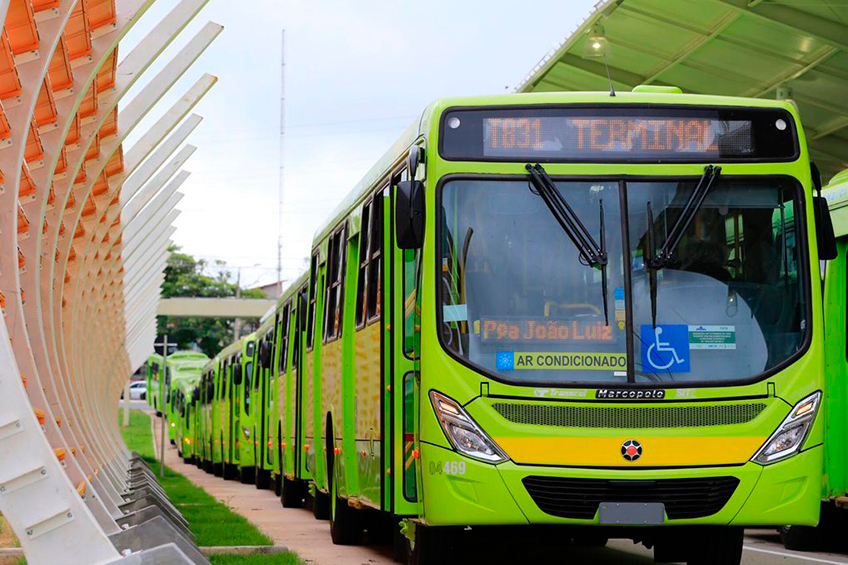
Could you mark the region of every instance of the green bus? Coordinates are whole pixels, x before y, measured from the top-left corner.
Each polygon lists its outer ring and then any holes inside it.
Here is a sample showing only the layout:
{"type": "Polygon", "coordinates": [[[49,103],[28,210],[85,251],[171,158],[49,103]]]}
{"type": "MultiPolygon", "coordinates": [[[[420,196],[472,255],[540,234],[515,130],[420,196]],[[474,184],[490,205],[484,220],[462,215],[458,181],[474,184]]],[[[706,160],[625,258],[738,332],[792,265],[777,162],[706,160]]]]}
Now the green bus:
{"type": "Polygon", "coordinates": [[[215,374],[215,400],[212,411],[211,436],[216,449],[212,451],[212,471],[228,480],[239,478],[244,483],[254,482],[255,478],[254,444],[252,439],[255,412],[252,408],[254,359],[256,354],[256,334],[250,334],[225,348],[217,355],[217,368],[215,374]]]}
{"type": "Polygon", "coordinates": [[[193,380],[199,378],[202,369],[208,361],[208,357],[202,353],[187,351],[178,351],[168,356],[165,362],[164,382],[161,384],[162,388],[165,419],[168,424],[168,436],[172,445],[177,445],[177,431],[181,423],[179,399],[180,383],[184,380],[193,380]]]}
{"type": "Polygon", "coordinates": [[[146,398],[148,405],[152,407],[158,416],[161,416],[160,407],[160,373],[162,366],[163,360],[162,356],[153,353],[148,359],[146,363],[147,371],[147,391],[146,398]]]}
{"type": "Polygon", "coordinates": [[[259,489],[269,488],[274,470],[275,449],[273,435],[279,419],[275,400],[277,375],[274,370],[276,334],[276,309],[272,309],[261,318],[259,326],[255,333],[256,342],[255,355],[253,367],[251,400],[253,408],[251,437],[253,448],[253,459],[255,463],[255,486],[259,489]]]}
{"type": "Polygon", "coordinates": [[[200,372],[196,370],[194,375],[184,377],[174,381],[172,387],[173,419],[169,420],[174,430],[174,444],[177,448],[179,456],[186,462],[193,462],[193,440],[195,423],[193,405],[193,394],[200,380],[200,372]]]}
{"type": "MultiPolygon", "coordinates": [[[[842,445],[828,436],[820,406],[838,392],[826,385],[824,323],[818,261],[834,259],[834,234],[795,108],[783,101],[690,95],[671,87],[642,86],[625,93],[543,93],[439,100],[427,109],[334,212],[314,238],[308,271],[281,296],[275,316],[274,386],[273,474],[285,507],[307,502],[317,518],[329,518],[334,543],[358,543],[363,531],[393,528],[397,552],[416,564],[458,561],[492,536],[507,535],[513,544],[533,530],[597,544],[610,537],[629,538],[653,548],[657,562],[682,561],[692,564],[739,564],[744,526],[815,526],[820,519],[825,460],[842,445]]],[[[238,356],[253,358],[240,348],[222,351],[218,358],[238,356]]]]}

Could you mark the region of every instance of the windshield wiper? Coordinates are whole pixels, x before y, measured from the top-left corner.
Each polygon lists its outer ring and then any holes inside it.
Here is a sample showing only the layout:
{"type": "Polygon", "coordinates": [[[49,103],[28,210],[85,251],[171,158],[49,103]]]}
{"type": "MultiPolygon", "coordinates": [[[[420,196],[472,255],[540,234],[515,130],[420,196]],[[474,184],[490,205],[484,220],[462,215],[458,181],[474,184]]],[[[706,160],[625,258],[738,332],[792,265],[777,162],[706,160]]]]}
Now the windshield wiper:
{"type": "Polygon", "coordinates": [[[673,259],[679,244],[683,236],[700,209],[706,197],[721,173],[721,167],[708,165],[689,198],[680,215],[672,227],[659,253],[654,257],[653,226],[653,216],[650,202],[647,203],[647,255],[645,259],[645,266],[648,271],[650,292],[652,321],[653,327],[656,328],[657,290],[657,283],[656,272],[669,264],[673,259]]]}
{"type": "Polygon", "coordinates": [[[705,199],[721,172],[721,167],[716,167],[712,165],[708,165],[677,220],[673,226],[660,251],[651,261],[650,268],[657,269],[662,269],[671,261],[683,236],[697,213],[700,209],[705,199]]]}
{"type": "Polygon", "coordinates": [[[594,268],[600,268],[602,275],[602,292],[605,320],[605,324],[609,326],[608,311],[607,282],[607,269],[608,259],[606,248],[603,202],[599,202],[600,224],[600,245],[596,241],[574,211],[567,202],[543,167],[538,162],[535,166],[528,163],[526,168],[530,176],[531,190],[540,196],[552,214],[579,252],[579,259],[582,264],[594,268]]]}

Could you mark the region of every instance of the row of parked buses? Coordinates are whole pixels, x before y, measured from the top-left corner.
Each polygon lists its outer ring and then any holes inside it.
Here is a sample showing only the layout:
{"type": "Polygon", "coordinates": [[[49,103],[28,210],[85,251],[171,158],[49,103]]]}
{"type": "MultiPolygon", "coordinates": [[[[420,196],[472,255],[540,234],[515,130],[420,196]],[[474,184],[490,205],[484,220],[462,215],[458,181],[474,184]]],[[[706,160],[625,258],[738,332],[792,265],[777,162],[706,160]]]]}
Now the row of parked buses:
{"type": "Polygon", "coordinates": [[[848,503],[846,294],[847,200],[839,185],[821,194],[821,181],[808,153],[796,109],[784,101],[687,95],[672,87],[648,86],[626,93],[554,93],[443,100],[431,105],[341,204],[314,238],[308,271],[291,284],[256,332],[219,352],[179,403],[181,455],[212,473],[276,488],[285,507],[309,504],[317,518],[330,518],[332,541],[343,545],[383,536],[414,563],[444,563],[506,545],[526,551],[531,539],[551,544],[604,543],[610,537],[629,538],[654,548],[656,562],[735,565],[741,560],[743,527],[780,527],[788,546],[808,546],[836,506],[848,503]],[[839,227],[834,234],[827,199],[839,227]]]}

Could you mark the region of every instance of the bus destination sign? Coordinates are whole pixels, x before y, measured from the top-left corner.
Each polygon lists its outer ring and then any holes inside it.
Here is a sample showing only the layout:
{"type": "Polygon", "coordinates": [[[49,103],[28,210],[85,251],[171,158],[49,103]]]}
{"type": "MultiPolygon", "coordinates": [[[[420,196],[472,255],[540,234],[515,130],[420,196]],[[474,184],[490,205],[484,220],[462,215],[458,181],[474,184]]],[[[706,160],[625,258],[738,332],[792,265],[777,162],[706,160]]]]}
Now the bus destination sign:
{"type": "Polygon", "coordinates": [[[797,158],[798,146],[793,118],[786,110],[762,108],[642,107],[614,105],[616,107],[528,107],[449,110],[444,114],[440,150],[442,156],[449,160],[564,162],[654,162],[790,161],[797,158]]]}
{"type": "Polygon", "coordinates": [[[530,118],[498,117],[486,118],[484,126],[484,156],[507,156],[528,151],[577,157],[617,153],[659,157],[670,154],[719,155],[719,144],[728,153],[739,156],[750,155],[754,152],[751,121],[686,118],[640,119],[609,118],[594,116],[577,118],[563,117],[548,117],[530,118]]]}

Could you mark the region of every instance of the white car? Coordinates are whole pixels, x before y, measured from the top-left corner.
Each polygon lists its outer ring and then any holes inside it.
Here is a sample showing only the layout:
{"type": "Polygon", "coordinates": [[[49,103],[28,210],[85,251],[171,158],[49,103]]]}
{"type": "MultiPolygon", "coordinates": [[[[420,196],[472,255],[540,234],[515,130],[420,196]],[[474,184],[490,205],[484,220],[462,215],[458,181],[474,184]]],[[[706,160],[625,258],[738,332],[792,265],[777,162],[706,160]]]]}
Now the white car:
{"type": "Polygon", "coordinates": [[[147,383],[143,381],[138,381],[140,382],[135,382],[130,385],[130,400],[145,400],[147,393],[147,383]]]}

